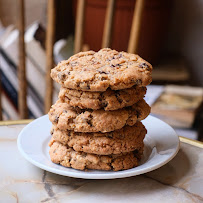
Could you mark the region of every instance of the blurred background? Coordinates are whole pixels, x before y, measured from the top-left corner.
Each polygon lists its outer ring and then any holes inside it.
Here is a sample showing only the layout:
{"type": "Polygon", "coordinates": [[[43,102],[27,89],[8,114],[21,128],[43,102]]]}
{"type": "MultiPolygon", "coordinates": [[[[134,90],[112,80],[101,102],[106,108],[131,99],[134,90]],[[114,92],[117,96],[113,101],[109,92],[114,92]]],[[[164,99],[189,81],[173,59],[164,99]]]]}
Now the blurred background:
{"type": "Polygon", "coordinates": [[[203,1],[199,0],[144,0],[114,0],[69,0],[34,0],[0,0],[0,65],[2,120],[16,120],[24,118],[36,118],[42,116],[56,99],[60,88],[56,83],[51,83],[48,77],[51,68],[60,61],[68,58],[78,51],[92,50],[96,51],[106,46],[121,51],[135,52],[153,65],[153,83],[149,86],[146,98],[147,102],[152,106],[152,113],[176,128],[179,134],[194,139],[202,140],[203,134],[202,126],[203,122],[202,104],[203,88],[203,1]],[[27,84],[20,75],[21,66],[25,66],[27,84]],[[26,103],[21,102],[19,95],[24,96],[20,91],[26,88],[26,103]],[[28,105],[27,114],[20,113],[25,105],[28,105]],[[24,40],[20,34],[24,31],[24,40]],[[26,56],[21,56],[24,49],[26,56]],[[22,19],[26,20],[23,27],[22,19]],[[134,49],[130,48],[133,44],[134,49]]]}

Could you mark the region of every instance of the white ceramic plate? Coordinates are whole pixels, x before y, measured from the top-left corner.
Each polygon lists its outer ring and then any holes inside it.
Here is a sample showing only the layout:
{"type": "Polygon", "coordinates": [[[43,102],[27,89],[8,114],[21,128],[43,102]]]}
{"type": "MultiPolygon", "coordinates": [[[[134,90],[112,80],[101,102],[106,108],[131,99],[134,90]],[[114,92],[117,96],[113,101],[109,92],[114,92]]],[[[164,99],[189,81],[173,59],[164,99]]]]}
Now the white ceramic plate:
{"type": "Polygon", "coordinates": [[[102,171],[94,170],[82,171],[70,168],[63,167],[63,166],[52,163],[49,156],[49,150],[48,143],[51,138],[50,132],[51,124],[49,120],[47,115],[39,118],[27,125],[21,132],[18,137],[18,148],[22,155],[30,162],[40,168],[50,172],[66,176],[79,178],[92,179],[108,179],[121,178],[133,176],[145,173],[151,171],[160,167],[164,165],[170,161],[177,153],[179,149],[179,139],[174,130],[168,125],[162,121],[152,116],[148,116],[143,122],[148,131],[144,141],[145,144],[144,155],[140,163],[137,167],[127,170],[114,172],[115,171],[102,171]]]}

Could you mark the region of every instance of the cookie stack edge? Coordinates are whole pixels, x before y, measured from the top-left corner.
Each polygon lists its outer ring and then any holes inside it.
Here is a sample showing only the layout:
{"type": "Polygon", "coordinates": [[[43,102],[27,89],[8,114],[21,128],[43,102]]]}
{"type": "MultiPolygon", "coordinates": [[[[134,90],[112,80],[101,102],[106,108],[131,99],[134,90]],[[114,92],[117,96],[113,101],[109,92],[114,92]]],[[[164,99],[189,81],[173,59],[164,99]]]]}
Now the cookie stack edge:
{"type": "Polygon", "coordinates": [[[49,112],[49,118],[53,125],[51,131],[52,137],[49,144],[50,148],[50,157],[53,162],[64,166],[82,170],[88,169],[109,170],[117,171],[132,168],[138,165],[138,162],[143,153],[144,147],[143,140],[147,132],[141,121],[148,116],[150,112],[150,108],[143,98],[146,92],[146,87],[151,81],[151,76],[152,66],[137,55],[120,52],[106,48],[96,52],[91,51],[78,53],[67,60],[60,63],[52,70],[51,77],[57,82],[62,85],[59,94],[59,99],[51,108],[49,112]]]}

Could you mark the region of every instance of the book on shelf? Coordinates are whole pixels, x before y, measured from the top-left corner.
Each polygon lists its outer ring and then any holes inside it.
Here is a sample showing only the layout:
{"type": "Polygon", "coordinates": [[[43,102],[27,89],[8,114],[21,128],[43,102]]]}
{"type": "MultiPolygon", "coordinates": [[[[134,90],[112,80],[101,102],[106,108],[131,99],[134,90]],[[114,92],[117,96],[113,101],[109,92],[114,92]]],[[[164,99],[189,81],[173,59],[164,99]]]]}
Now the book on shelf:
{"type": "MultiPolygon", "coordinates": [[[[45,31],[42,27],[38,22],[36,22],[31,25],[28,28],[25,33],[25,40],[26,52],[27,56],[29,59],[34,65],[37,70],[38,68],[38,73],[36,74],[41,74],[42,77],[45,78],[46,72],[46,55],[44,47],[45,41],[45,31]]],[[[58,95],[60,87],[59,83],[53,82],[53,101],[55,101],[58,99],[58,95]]],[[[43,90],[41,90],[40,95],[44,97],[46,88],[45,84],[45,80],[43,80],[43,90]]]]}
{"type": "MultiPolygon", "coordinates": [[[[37,68],[33,64],[27,56],[26,59],[26,76],[29,84],[30,83],[34,89],[38,94],[37,96],[39,97],[42,102],[43,99],[45,90],[44,79],[43,75],[41,74],[37,68]]],[[[17,66],[18,62],[18,41],[19,31],[17,30],[13,30],[6,40],[1,44],[2,49],[6,55],[13,64],[15,64],[15,68],[17,66]]]]}
{"type": "MultiPolygon", "coordinates": [[[[0,74],[1,78],[2,92],[3,92],[8,95],[9,98],[11,102],[12,102],[16,109],[17,109],[18,103],[18,95],[16,90],[11,83],[7,77],[2,70],[1,65],[0,67],[0,74]]],[[[1,61],[1,57],[0,55],[0,59],[1,61]]]]}
{"type": "MultiPolygon", "coordinates": [[[[1,64],[0,62],[1,76],[2,88],[7,94],[16,108],[17,108],[18,100],[18,84],[17,71],[17,67],[10,61],[8,56],[4,53],[4,52],[0,47],[0,58],[1,64]]],[[[36,93],[31,85],[28,82],[28,88],[27,101],[29,110],[29,114],[30,118],[34,118],[39,117],[42,115],[43,115],[43,109],[42,104],[40,100],[36,95],[36,93]]]]}
{"type": "MultiPolygon", "coordinates": [[[[39,36],[43,36],[44,32],[39,23],[35,23],[26,30],[25,35],[26,57],[26,75],[28,83],[28,92],[27,99],[28,107],[30,111],[30,116],[35,118],[43,115],[46,86],[45,82],[46,66],[45,67],[46,62],[45,51],[42,45],[42,41],[39,36]]],[[[18,55],[18,41],[19,31],[12,26],[4,30],[4,34],[0,36],[0,57],[1,62],[0,67],[4,75],[4,80],[6,76],[6,81],[9,82],[16,91],[17,95],[18,85],[17,73],[18,55]]],[[[55,101],[58,99],[59,85],[54,82],[53,101],[55,101]]],[[[9,89],[7,87],[8,96],[11,97],[12,102],[16,105],[17,99],[13,97],[14,92],[9,92],[9,89]]]]}
{"type": "Polygon", "coordinates": [[[159,117],[166,122],[171,125],[178,128],[191,128],[193,125],[197,114],[200,109],[203,99],[203,88],[199,87],[183,86],[172,85],[168,85],[163,88],[163,89],[159,96],[156,100],[152,105],[151,113],[159,117]]]}
{"type": "Polygon", "coordinates": [[[13,31],[15,28],[15,26],[14,25],[9,25],[7,28],[1,27],[0,31],[1,29],[0,40],[0,44],[6,40],[10,34],[12,30],[13,31]]]}
{"type": "Polygon", "coordinates": [[[39,23],[36,22],[31,25],[28,28],[25,33],[25,40],[26,54],[27,56],[30,60],[41,73],[43,76],[46,72],[46,55],[44,47],[45,34],[45,30],[41,27],[39,23]]]}
{"type": "Polygon", "coordinates": [[[19,119],[19,115],[17,110],[10,99],[8,95],[3,91],[1,93],[2,108],[3,110],[3,116],[4,118],[2,119],[7,120],[17,120],[19,119]]]}

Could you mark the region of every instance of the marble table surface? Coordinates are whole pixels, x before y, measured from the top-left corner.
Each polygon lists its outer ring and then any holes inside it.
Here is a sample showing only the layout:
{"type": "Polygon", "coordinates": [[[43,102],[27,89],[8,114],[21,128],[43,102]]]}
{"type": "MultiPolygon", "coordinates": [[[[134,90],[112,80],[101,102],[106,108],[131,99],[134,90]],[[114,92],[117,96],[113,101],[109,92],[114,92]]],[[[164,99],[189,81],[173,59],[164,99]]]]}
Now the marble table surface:
{"type": "Polygon", "coordinates": [[[17,146],[17,138],[20,131],[26,125],[2,125],[0,128],[0,203],[8,203],[19,202],[17,203],[57,202],[63,203],[68,202],[127,202],[132,202],[141,203],[148,202],[153,203],[162,202],[166,203],[169,202],[173,203],[177,202],[182,203],[203,202],[203,144],[185,139],[181,137],[181,147],[179,152],[174,159],[164,166],[154,171],[141,175],[129,178],[109,180],[88,180],[66,177],[50,173],[40,169],[25,160],[18,151],[17,146]]]}

